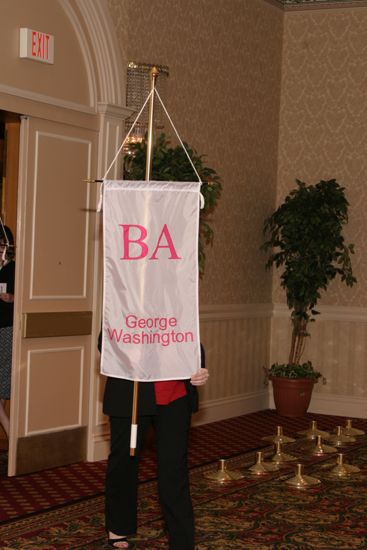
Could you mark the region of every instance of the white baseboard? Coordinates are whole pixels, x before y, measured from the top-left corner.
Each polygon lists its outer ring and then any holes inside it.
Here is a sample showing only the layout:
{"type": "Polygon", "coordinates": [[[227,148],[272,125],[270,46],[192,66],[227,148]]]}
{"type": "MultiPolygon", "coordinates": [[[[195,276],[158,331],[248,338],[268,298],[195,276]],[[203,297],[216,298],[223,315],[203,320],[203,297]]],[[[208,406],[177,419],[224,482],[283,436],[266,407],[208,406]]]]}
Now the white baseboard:
{"type": "MultiPolygon", "coordinates": [[[[349,396],[334,394],[324,394],[316,392],[313,392],[310,405],[308,411],[309,413],[324,414],[352,418],[367,418],[367,401],[365,398],[361,398],[354,396],[349,396]]],[[[275,409],[272,390],[270,386],[269,393],[269,409],[275,409]]]]}
{"type": "Polygon", "coordinates": [[[359,398],[355,396],[350,396],[331,394],[323,394],[314,392],[311,401],[309,412],[324,414],[329,414],[339,416],[354,418],[367,418],[367,402],[366,398],[359,398]]]}
{"type": "Polygon", "coordinates": [[[200,404],[200,411],[193,416],[192,426],[195,426],[223,420],[225,419],[266,409],[269,407],[269,399],[268,392],[265,388],[264,390],[248,394],[244,394],[234,397],[208,401],[207,402],[203,401],[200,404]]]}
{"type": "Polygon", "coordinates": [[[109,433],[107,429],[107,422],[106,425],[106,433],[96,436],[95,435],[93,449],[91,458],[88,455],[88,461],[93,462],[102,460],[106,460],[108,456],[110,448],[110,438],[109,433]]]}

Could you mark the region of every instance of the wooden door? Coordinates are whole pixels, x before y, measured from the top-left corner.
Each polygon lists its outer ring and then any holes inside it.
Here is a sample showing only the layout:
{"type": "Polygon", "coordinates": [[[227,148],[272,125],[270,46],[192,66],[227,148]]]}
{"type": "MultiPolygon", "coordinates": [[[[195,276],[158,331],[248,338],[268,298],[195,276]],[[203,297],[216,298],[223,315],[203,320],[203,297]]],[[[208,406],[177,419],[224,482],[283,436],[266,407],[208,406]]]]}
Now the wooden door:
{"type": "MultiPolygon", "coordinates": [[[[0,111],[0,162],[1,214],[3,223],[7,225],[12,231],[15,239],[16,235],[17,203],[18,177],[19,153],[20,117],[14,114],[0,111]]],[[[8,448],[8,438],[0,425],[0,449],[4,450],[8,448]]],[[[9,414],[9,409],[10,403],[6,400],[5,407],[6,413],[9,414]]]]}
{"type": "Polygon", "coordinates": [[[23,118],[21,122],[16,267],[16,281],[9,453],[9,475],[29,472],[85,459],[88,422],[88,400],[90,377],[90,359],[93,300],[93,255],[95,236],[95,198],[91,196],[92,188],[82,180],[95,173],[96,141],[97,134],[91,130],[35,118],[23,118]]]}

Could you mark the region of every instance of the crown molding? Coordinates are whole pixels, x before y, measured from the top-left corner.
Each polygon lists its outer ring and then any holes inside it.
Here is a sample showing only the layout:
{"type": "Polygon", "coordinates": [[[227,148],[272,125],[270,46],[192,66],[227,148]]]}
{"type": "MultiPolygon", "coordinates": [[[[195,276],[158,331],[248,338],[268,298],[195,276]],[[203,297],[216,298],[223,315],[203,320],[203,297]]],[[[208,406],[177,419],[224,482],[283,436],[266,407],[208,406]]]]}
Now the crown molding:
{"type": "Polygon", "coordinates": [[[298,11],[322,9],[349,8],[363,7],[367,7],[367,0],[264,0],[267,2],[285,11],[298,11]]]}

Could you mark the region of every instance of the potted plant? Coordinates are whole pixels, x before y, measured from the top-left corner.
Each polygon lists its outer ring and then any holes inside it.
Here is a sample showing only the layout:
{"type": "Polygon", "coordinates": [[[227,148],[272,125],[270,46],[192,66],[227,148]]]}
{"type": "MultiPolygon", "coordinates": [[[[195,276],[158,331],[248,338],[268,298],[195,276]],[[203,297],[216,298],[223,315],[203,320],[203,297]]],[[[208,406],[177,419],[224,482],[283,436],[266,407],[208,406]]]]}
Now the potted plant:
{"type": "MultiPolygon", "coordinates": [[[[184,142],[185,147],[195,167],[203,182],[201,189],[205,202],[204,207],[200,212],[199,235],[199,275],[203,276],[205,268],[205,245],[213,245],[214,234],[211,224],[210,216],[216,206],[220,196],[222,187],[220,178],[214,169],[205,166],[204,157],[200,155],[186,143],[184,142]]],[[[152,180],[165,181],[195,181],[197,178],[182,146],[171,147],[169,142],[164,133],[158,136],[154,145],[152,159],[152,180]]],[[[128,153],[124,156],[123,173],[124,179],[140,181],[145,179],[146,146],[147,148],[146,137],[140,142],[130,144],[128,153]]]]}
{"type": "Polygon", "coordinates": [[[285,416],[303,416],[308,408],[314,383],[321,377],[321,373],[314,369],[310,361],[300,362],[308,335],[308,323],[314,321],[318,312],[315,308],[322,292],[327,290],[329,283],[338,276],[345,285],[352,286],[356,281],[352,269],[351,258],[354,248],[352,244],[346,244],[343,234],[343,229],[348,220],[348,203],[343,188],[334,179],[309,185],[297,180],[297,188],[292,190],[275,212],[264,221],[265,240],[261,248],[270,254],[265,266],[282,268],[280,283],[286,294],[287,304],[291,312],[292,332],[288,362],[284,364],[274,363],[266,372],[273,384],[274,400],[278,412],[285,416]]]}

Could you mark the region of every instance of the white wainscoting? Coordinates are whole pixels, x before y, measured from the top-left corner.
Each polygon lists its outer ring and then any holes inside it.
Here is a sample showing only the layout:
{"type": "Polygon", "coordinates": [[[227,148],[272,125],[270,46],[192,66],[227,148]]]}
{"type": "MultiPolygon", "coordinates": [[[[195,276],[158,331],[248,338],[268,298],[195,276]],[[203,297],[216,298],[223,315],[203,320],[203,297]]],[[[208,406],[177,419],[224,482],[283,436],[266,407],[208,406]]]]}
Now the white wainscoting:
{"type": "MultiPolygon", "coordinates": [[[[269,400],[268,388],[264,383],[264,375],[263,366],[268,365],[272,306],[265,304],[251,304],[249,305],[227,305],[203,307],[200,311],[201,340],[205,348],[207,366],[210,372],[209,382],[200,389],[200,411],[194,415],[193,426],[216,421],[268,408],[269,400]]],[[[98,424],[95,428],[93,460],[105,459],[108,453],[109,439],[107,418],[100,412],[98,424]]]]}
{"type": "MultiPolygon", "coordinates": [[[[206,360],[210,373],[209,383],[200,390],[200,411],[194,415],[193,425],[203,424],[274,407],[271,384],[266,386],[263,368],[276,361],[286,361],[289,347],[291,326],[288,307],[278,304],[251,304],[243,305],[202,306],[200,313],[201,339],[206,351],[206,360]]],[[[321,313],[316,322],[311,325],[312,336],[307,345],[304,358],[312,360],[327,379],[325,386],[320,382],[315,386],[309,412],[337,415],[355,418],[367,418],[367,308],[324,307],[319,309],[321,313]]],[[[101,424],[95,436],[95,460],[106,458],[108,450],[108,431],[107,422],[101,424]]]]}
{"type": "Polygon", "coordinates": [[[268,390],[264,383],[265,379],[263,367],[268,366],[272,308],[271,304],[251,304],[247,305],[235,305],[205,306],[200,311],[201,340],[205,348],[207,366],[210,372],[210,376],[208,384],[200,389],[200,411],[194,418],[194,424],[201,424],[215,421],[268,408],[268,390]]]}
{"type": "Polygon", "coordinates": [[[193,417],[192,425],[196,426],[201,424],[205,424],[250,413],[269,408],[269,398],[268,389],[266,388],[260,391],[240,395],[233,397],[228,397],[220,399],[208,401],[200,401],[200,409],[193,417]]]}
{"type": "MultiPolygon", "coordinates": [[[[327,381],[324,385],[320,380],[314,390],[309,410],[316,413],[367,418],[367,308],[332,306],[317,307],[320,312],[315,323],[310,323],[310,334],[303,357],[304,360],[311,360],[315,368],[321,372],[327,381]]],[[[276,361],[283,362],[287,360],[291,329],[289,318],[289,310],[285,305],[275,304],[272,322],[272,332],[270,356],[272,363],[276,361]]],[[[274,406],[271,395],[270,408],[274,406]]]]}

